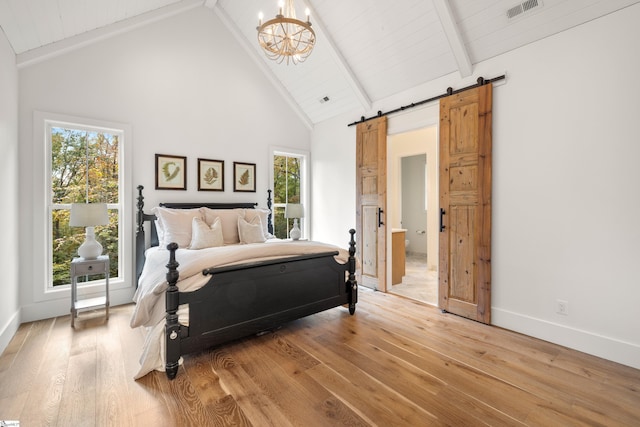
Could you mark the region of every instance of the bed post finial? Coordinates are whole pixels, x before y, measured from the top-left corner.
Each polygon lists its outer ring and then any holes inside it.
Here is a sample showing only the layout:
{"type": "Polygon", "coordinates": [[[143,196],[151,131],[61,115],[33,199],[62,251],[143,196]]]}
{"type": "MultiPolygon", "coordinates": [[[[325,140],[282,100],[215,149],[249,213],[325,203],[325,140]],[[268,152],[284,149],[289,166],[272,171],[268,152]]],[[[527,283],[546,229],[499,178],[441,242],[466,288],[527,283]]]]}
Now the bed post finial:
{"type": "Polygon", "coordinates": [[[138,281],[142,272],[145,256],[145,243],[144,220],[145,216],[143,211],[144,207],[144,198],[142,194],[143,186],[138,184],[137,188],[138,192],[137,201],[137,212],[136,221],[137,223],[135,236],[136,240],[135,249],[136,274],[135,278],[136,282],[136,288],[138,285],[138,281]]]}
{"type": "Polygon", "coordinates": [[[144,207],[144,198],[141,191],[145,188],[141,185],[138,185],[137,188],[138,192],[137,203],[137,233],[141,233],[143,231],[144,215],[143,209],[144,207]]]}
{"type": "Polygon", "coordinates": [[[354,236],[355,236],[356,230],[354,229],[350,229],[349,232],[350,233],[349,250],[350,255],[355,255],[355,246],[356,244],[354,236]]]}
{"type": "Polygon", "coordinates": [[[166,320],[165,331],[166,353],[166,374],[169,379],[174,379],[177,374],[181,349],[180,348],[180,327],[177,313],[179,302],[179,291],[177,286],[177,282],[179,278],[179,273],[177,269],[179,265],[175,258],[178,245],[174,242],[166,246],[170,252],[169,263],[165,266],[169,269],[166,275],[166,279],[169,285],[166,292],[166,320]]]}
{"type": "Polygon", "coordinates": [[[272,191],[273,190],[269,189],[268,190],[267,207],[269,211],[267,228],[269,233],[273,235],[273,226],[272,219],[273,215],[272,208],[272,195],[271,197],[272,191]]]}
{"type": "Polygon", "coordinates": [[[349,230],[350,235],[349,248],[348,268],[349,274],[347,284],[349,296],[349,312],[352,316],[355,312],[355,308],[357,301],[357,294],[356,267],[356,260],[355,256],[356,250],[356,244],[354,236],[356,232],[353,228],[349,230]]]}

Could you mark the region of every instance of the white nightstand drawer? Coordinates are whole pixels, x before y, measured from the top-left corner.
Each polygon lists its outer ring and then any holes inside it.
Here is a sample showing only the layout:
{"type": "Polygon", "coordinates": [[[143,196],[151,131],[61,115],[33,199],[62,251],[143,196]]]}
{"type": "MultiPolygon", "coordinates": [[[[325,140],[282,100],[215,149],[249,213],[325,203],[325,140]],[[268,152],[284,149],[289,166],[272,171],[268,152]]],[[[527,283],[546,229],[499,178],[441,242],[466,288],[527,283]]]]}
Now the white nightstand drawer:
{"type": "Polygon", "coordinates": [[[89,262],[85,263],[79,263],[75,264],[75,275],[83,275],[100,274],[105,272],[107,264],[104,262],[89,262]]]}
{"type": "Polygon", "coordinates": [[[109,269],[110,261],[108,255],[100,255],[97,259],[91,260],[87,260],[78,257],[73,259],[71,263],[70,273],[71,283],[71,327],[75,326],[75,319],[78,315],[78,311],[82,310],[91,309],[101,306],[105,306],[105,318],[109,319],[109,269]],[[105,295],[93,298],[78,299],[77,288],[77,278],[81,276],[90,276],[104,274],[105,295]]]}

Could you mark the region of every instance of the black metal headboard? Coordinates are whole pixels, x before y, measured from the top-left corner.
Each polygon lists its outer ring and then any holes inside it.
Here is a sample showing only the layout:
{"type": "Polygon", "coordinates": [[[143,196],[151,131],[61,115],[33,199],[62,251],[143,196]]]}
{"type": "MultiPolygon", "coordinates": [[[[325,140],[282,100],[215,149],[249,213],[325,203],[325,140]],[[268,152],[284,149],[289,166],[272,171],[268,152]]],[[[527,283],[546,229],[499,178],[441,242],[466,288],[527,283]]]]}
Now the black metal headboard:
{"type": "MultiPolygon", "coordinates": [[[[137,188],[138,192],[137,201],[137,219],[135,260],[136,270],[136,286],[144,265],[146,245],[145,222],[149,222],[150,237],[149,242],[151,247],[159,244],[157,232],[155,225],[156,216],[152,214],[148,214],[144,212],[144,198],[142,194],[143,186],[139,185],[137,188]]],[[[204,202],[179,202],[175,203],[160,203],[159,206],[168,208],[179,209],[189,209],[203,207],[207,207],[213,209],[233,209],[238,208],[253,209],[257,207],[258,203],[236,202],[230,202],[226,203],[214,202],[210,203],[204,202]]],[[[271,196],[272,190],[268,189],[267,206],[269,210],[267,228],[268,232],[273,234],[272,210],[272,200],[271,196]]]]}

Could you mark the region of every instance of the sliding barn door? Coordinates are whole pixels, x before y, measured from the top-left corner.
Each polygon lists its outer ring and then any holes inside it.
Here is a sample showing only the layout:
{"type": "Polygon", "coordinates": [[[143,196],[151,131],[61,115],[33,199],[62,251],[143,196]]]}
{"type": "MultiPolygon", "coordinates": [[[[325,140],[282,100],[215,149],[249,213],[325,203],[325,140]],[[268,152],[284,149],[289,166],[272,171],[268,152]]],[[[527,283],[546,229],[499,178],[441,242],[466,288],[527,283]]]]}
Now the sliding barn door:
{"type": "Polygon", "coordinates": [[[381,117],[357,125],[356,148],[357,177],[356,236],[358,256],[361,268],[357,277],[358,283],[364,286],[386,292],[386,229],[385,225],[386,217],[386,159],[387,151],[386,147],[387,129],[386,117],[381,117]]]}
{"type": "Polygon", "coordinates": [[[439,243],[440,256],[439,269],[439,307],[446,311],[485,323],[490,323],[491,299],[491,234],[492,138],[492,86],[489,84],[440,99],[440,203],[441,227],[439,243]]]}

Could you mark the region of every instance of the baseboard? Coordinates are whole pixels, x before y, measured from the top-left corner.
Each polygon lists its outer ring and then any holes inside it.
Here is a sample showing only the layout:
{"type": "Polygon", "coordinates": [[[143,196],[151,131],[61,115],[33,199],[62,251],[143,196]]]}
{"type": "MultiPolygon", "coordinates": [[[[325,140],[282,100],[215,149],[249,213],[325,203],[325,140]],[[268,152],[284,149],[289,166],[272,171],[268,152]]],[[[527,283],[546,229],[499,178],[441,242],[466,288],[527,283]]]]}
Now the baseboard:
{"type": "MultiPolygon", "coordinates": [[[[62,316],[69,313],[69,299],[55,300],[31,304],[18,309],[0,331],[0,354],[2,354],[7,347],[17,331],[21,323],[62,316]]],[[[110,293],[110,305],[114,306],[128,304],[132,303],[133,290],[129,288],[115,290],[110,293]]]]}
{"type": "Polygon", "coordinates": [[[18,329],[20,325],[20,319],[21,317],[19,308],[10,319],[3,327],[0,331],[0,354],[2,354],[7,347],[8,347],[9,343],[14,336],[18,329]]]}
{"type": "Polygon", "coordinates": [[[567,326],[501,309],[492,308],[492,324],[510,330],[560,345],[634,368],[640,369],[640,345],[623,341],[567,326]]]}
{"type": "MultiPolygon", "coordinates": [[[[52,300],[39,302],[22,306],[21,313],[22,317],[21,322],[27,322],[34,321],[67,315],[70,313],[70,297],[52,300]]],[[[135,290],[129,287],[120,289],[110,290],[110,306],[114,306],[128,304],[133,302],[132,297],[135,290]]]]}

